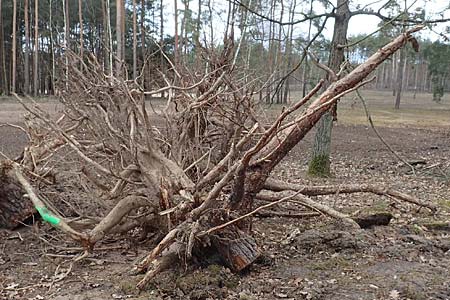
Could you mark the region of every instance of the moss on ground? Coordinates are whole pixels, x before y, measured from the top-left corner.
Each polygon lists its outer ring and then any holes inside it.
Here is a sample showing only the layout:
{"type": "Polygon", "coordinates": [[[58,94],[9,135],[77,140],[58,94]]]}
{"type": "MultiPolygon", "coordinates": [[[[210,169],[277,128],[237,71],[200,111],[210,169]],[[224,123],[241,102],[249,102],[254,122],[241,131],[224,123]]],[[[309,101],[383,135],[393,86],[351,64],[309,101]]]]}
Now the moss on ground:
{"type": "Polygon", "coordinates": [[[312,176],[321,177],[329,177],[331,176],[330,167],[329,157],[326,155],[318,155],[311,160],[309,164],[308,170],[308,174],[312,176]]]}

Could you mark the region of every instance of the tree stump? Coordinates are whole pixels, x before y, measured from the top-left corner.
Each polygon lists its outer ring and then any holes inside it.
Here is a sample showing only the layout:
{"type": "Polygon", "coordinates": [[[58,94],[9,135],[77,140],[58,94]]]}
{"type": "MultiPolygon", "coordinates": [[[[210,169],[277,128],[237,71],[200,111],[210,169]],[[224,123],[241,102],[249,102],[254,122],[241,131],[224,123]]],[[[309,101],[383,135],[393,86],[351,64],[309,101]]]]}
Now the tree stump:
{"type": "Polygon", "coordinates": [[[234,272],[239,272],[243,270],[253,263],[261,254],[253,237],[236,228],[231,228],[221,232],[219,235],[212,238],[213,244],[220,256],[223,262],[234,272]]]}
{"type": "Polygon", "coordinates": [[[20,185],[10,176],[8,176],[8,167],[3,164],[0,164],[0,228],[13,229],[26,219],[33,215],[35,213],[35,209],[31,201],[23,196],[25,193],[20,185]]]}

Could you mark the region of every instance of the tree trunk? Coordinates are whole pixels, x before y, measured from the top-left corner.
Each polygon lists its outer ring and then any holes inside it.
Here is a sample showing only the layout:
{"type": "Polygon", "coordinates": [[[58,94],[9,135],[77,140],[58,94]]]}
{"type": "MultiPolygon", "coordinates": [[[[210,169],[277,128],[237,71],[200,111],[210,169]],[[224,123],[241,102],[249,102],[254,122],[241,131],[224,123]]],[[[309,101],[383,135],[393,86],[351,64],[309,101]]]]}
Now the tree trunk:
{"type": "Polygon", "coordinates": [[[181,42],[181,46],[182,52],[184,55],[184,57],[187,57],[188,45],[188,25],[187,27],[188,18],[190,18],[190,14],[189,9],[190,11],[189,5],[190,1],[186,1],[184,2],[185,6],[183,17],[183,21],[182,25],[181,36],[183,37],[181,42]]]}
{"type": "Polygon", "coordinates": [[[110,5],[110,0],[106,0],[105,3],[105,13],[106,35],[105,37],[107,41],[104,47],[108,49],[107,52],[108,56],[107,61],[107,68],[111,76],[113,73],[113,43],[112,39],[111,20],[110,16],[111,12],[110,5]]]}
{"type": "MultiPolygon", "coordinates": [[[[141,0],[140,3],[141,8],[140,19],[140,28],[141,50],[141,64],[142,80],[141,78],[142,85],[144,89],[148,89],[150,88],[148,85],[147,81],[145,61],[146,59],[146,39],[145,18],[146,13],[145,4],[145,0],[141,0]]],[[[161,15],[162,13],[162,6],[161,8],[161,15]]]]}
{"type": "Polygon", "coordinates": [[[24,11],[25,33],[25,43],[24,64],[24,91],[26,94],[30,94],[30,76],[29,78],[30,72],[29,62],[30,48],[30,37],[29,10],[29,0],[25,0],[24,3],[24,11]]]}
{"type": "Polygon", "coordinates": [[[124,59],[123,50],[123,42],[122,21],[124,17],[123,14],[123,7],[124,5],[123,0],[116,0],[116,41],[117,45],[116,52],[116,76],[118,77],[122,77],[123,57],[124,59]]]}
{"type": "Polygon", "coordinates": [[[133,71],[133,79],[134,81],[137,77],[137,29],[136,10],[136,0],[133,0],[132,4],[133,6],[133,67],[132,65],[133,71]]]}
{"type": "MultiPolygon", "coordinates": [[[[63,0],[62,3],[63,3],[64,31],[64,47],[67,51],[70,48],[69,33],[70,22],[69,17],[69,9],[68,4],[69,6],[69,1],[67,0],[63,0]]],[[[65,75],[66,83],[68,80],[68,73],[69,63],[67,55],[65,55],[65,75]]]]}
{"type": "MultiPolygon", "coordinates": [[[[302,75],[302,96],[305,97],[307,93],[307,86],[309,78],[309,71],[310,69],[308,63],[308,55],[306,55],[304,61],[304,63],[302,75]]],[[[309,43],[311,38],[312,20],[310,18],[308,28],[307,43],[309,43]]],[[[313,6],[314,0],[311,0],[310,5],[309,11],[309,15],[311,15],[313,11],[313,6]]]]}
{"type": "Polygon", "coordinates": [[[396,67],[398,63],[397,62],[397,53],[393,53],[395,54],[392,57],[392,69],[390,81],[390,86],[392,90],[393,96],[397,95],[396,94],[396,88],[395,84],[396,72],[397,68],[396,67]]]}
{"type": "Polygon", "coordinates": [[[403,82],[403,77],[405,63],[406,49],[405,50],[404,48],[399,51],[400,55],[399,63],[398,64],[397,69],[396,88],[396,92],[395,109],[399,109],[400,107],[401,98],[403,82]]]}
{"type": "MultiPolygon", "coordinates": [[[[295,12],[296,2],[296,0],[293,0],[289,9],[289,12],[290,16],[289,21],[291,24],[289,27],[288,35],[288,39],[286,49],[287,61],[284,73],[285,75],[283,76],[285,76],[291,71],[292,63],[292,58],[293,36],[294,24],[293,24],[295,12]]],[[[286,78],[283,98],[282,102],[284,103],[288,103],[290,90],[290,77],[286,78]]]]}
{"type": "MultiPolygon", "coordinates": [[[[83,21],[82,12],[83,14],[82,7],[82,0],[78,0],[78,13],[79,17],[80,35],[79,39],[80,43],[80,56],[83,60],[84,55],[83,50],[84,52],[84,37],[83,33],[84,29],[83,25],[83,21]]],[[[82,65],[81,64],[81,69],[83,69],[82,65]]]]}
{"type": "MultiPolygon", "coordinates": [[[[334,105],[321,119],[321,120],[318,124],[314,142],[312,158],[309,165],[308,173],[317,176],[330,176],[331,172],[330,165],[331,137],[333,122],[335,115],[336,106],[334,105]]],[[[328,67],[337,74],[345,58],[344,53],[344,48],[338,46],[347,44],[347,38],[348,24],[351,16],[350,13],[347,0],[338,0],[335,20],[334,30],[328,67]]],[[[328,84],[331,84],[331,79],[328,75],[328,84]]]]}
{"type": "Polygon", "coordinates": [[[17,68],[16,63],[17,55],[16,51],[17,41],[16,37],[17,7],[17,0],[13,0],[13,9],[12,36],[12,62],[11,83],[11,90],[14,94],[16,91],[16,78],[17,74],[16,69],[17,68]]]}
{"type": "Polygon", "coordinates": [[[210,39],[211,47],[213,47],[214,43],[214,34],[213,17],[213,13],[211,4],[211,0],[208,0],[208,6],[209,16],[210,34],[210,39]]]}
{"type": "Polygon", "coordinates": [[[0,0],[0,80],[1,84],[0,86],[2,93],[7,94],[9,93],[8,82],[8,78],[6,70],[6,58],[5,47],[4,32],[3,21],[2,4],[2,0],[0,0]]]}
{"type": "Polygon", "coordinates": [[[53,25],[53,21],[52,23],[53,18],[52,5],[52,0],[49,0],[49,21],[50,41],[51,61],[52,66],[51,77],[51,88],[52,94],[55,94],[55,89],[56,69],[55,54],[54,50],[54,46],[53,25]]]}
{"type": "Polygon", "coordinates": [[[39,23],[38,0],[34,0],[35,5],[35,9],[34,16],[35,14],[34,39],[35,46],[34,57],[34,62],[33,83],[33,95],[37,97],[39,90],[39,83],[38,78],[39,70],[38,66],[39,40],[39,23]]]}
{"type": "Polygon", "coordinates": [[[174,0],[174,19],[175,31],[175,35],[174,39],[175,39],[174,49],[174,53],[175,65],[179,64],[178,63],[179,57],[179,46],[178,27],[178,3],[177,5],[178,0],[174,0]]]}

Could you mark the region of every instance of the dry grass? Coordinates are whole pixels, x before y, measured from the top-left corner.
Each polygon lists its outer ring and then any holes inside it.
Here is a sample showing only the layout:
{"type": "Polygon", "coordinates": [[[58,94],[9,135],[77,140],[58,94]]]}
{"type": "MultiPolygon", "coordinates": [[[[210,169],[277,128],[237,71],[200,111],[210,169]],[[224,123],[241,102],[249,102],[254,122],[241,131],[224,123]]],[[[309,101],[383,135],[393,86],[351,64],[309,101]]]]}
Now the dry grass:
{"type": "MultiPolygon", "coordinates": [[[[364,90],[361,92],[364,97],[375,125],[389,127],[406,127],[408,126],[420,128],[429,127],[450,127],[450,95],[446,94],[440,103],[432,102],[432,94],[426,93],[417,93],[415,100],[412,92],[407,92],[403,94],[399,111],[394,109],[394,104],[395,98],[392,94],[392,91],[384,91],[364,90]]],[[[354,92],[341,99],[338,110],[338,116],[339,122],[346,124],[368,124],[366,116],[361,102],[354,92]]],[[[299,99],[300,95],[294,92],[291,99],[299,99]]]]}
{"type": "MultiPolygon", "coordinates": [[[[362,93],[365,99],[375,125],[387,127],[406,127],[408,126],[420,128],[435,127],[450,127],[450,94],[446,94],[440,103],[432,102],[432,94],[426,93],[417,93],[415,100],[412,92],[407,92],[403,94],[401,102],[400,110],[394,110],[394,104],[395,98],[390,91],[363,90],[362,93]]],[[[360,100],[359,100],[354,92],[341,99],[339,106],[339,122],[345,124],[364,125],[368,124],[366,116],[360,100]]],[[[11,97],[0,97],[0,119],[3,122],[16,122],[21,119],[24,112],[22,107],[11,97]]],[[[59,108],[54,98],[39,98],[39,101],[49,113],[57,111],[59,108]]],[[[150,112],[156,111],[160,111],[165,102],[160,99],[154,99],[148,102],[148,108],[150,112]]],[[[292,102],[301,98],[301,92],[295,91],[291,93],[292,102]]],[[[275,113],[279,112],[282,106],[273,105],[269,110],[275,113]]]]}

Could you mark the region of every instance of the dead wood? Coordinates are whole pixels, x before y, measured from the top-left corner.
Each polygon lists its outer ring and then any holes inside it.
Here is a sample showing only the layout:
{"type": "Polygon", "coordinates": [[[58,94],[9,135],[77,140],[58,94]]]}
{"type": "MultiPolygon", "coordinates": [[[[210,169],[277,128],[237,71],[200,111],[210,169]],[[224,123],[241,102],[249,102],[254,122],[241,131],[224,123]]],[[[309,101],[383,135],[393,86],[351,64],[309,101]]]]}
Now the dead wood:
{"type": "Polygon", "coordinates": [[[78,69],[80,58],[68,51],[67,56],[75,62],[68,65],[68,82],[62,82],[60,99],[64,106],[63,114],[55,121],[34,103],[16,96],[30,114],[29,127],[32,131],[30,144],[37,147],[25,154],[21,166],[13,164],[14,175],[37,208],[46,207],[38,196],[39,189],[33,186],[34,182],[25,178],[31,171],[42,175],[49,168],[67,176],[60,176],[73,187],[83,202],[85,210],[77,214],[80,219],[87,220],[98,196],[105,205],[96,205],[94,222],[80,223],[90,230],[79,232],[65,218],[48,209],[44,211],[49,222],[83,244],[85,255],[106,235],[152,224],[158,231],[167,234],[133,270],[138,273],[147,272],[137,287],[143,289],[155,275],[171,266],[177,259],[189,259],[202,253],[206,246],[211,247],[233,271],[243,270],[255,261],[261,253],[251,233],[251,217],[273,205],[290,200],[341,220],[351,228],[359,228],[358,224],[348,216],[312,200],[306,196],[331,193],[369,192],[392,197],[431,208],[413,197],[393,190],[370,186],[318,187],[276,186],[273,181],[267,181],[272,171],[297,143],[302,140],[324,113],[344,95],[369,82],[366,78],[375,68],[407,42],[412,33],[421,28],[415,28],[399,36],[346,76],[331,85],[301,113],[294,114],[320,91],[321,82],[305,97],[286,109],[267,127],[257,118],[254,91],[246,76],[236,75],[239,71],[234,63],[232,39],[227,39],[222,51],[206,50],[208,72],[192,72],[180,65],[162,76],[167,86],[155,87],[155,91],[143,91],[136,83],[104,74],[103,68],[93,56],[83,59],[83,70],[78,69]],[[153,94],[163,90],[169,95],[165,107],[155,107],[145,101],[145,94],[153,94]],[[257,208],[252,207],[256,197],[273,202],[257,208]],[[68,181],[83,174],[83,184],[68,181]],[[267,193],[265,187],[279,192],[267,193]]]}
{"type": "Polygon", "coordinates": [[[4,163],[0,163],[0,227],[9,229],[13,229],[26,219],[33,215],[35,213],[35,209],[32,203],[28,198],[24,197],[24,191],[19,182],[9,175],[12,166],[4,163]]]}
{"type": "MultiPolygon", "coordinates": [[[[290,199],[295,200],[300,204],[309,208],[322,212],[322,213],[334,218],[340,220],[351,228],[360,228],[358,224],[349,216],[345,214],[339,212],[330,207],[316,202],[312,200],[307,197],[302,195],[298,192],[290,199]]],[[[260,199],[268,201],[272,201],[274,203],[278,202],[285,197],[287,192],[270,193],[263,191],[256,196],[260,199]]]]}
{"type": "Polygon", "coordinates": [[[262,218],[285,218],[302,219],[316,217],[321,215],[320,213],[314,212],[294,213],[286,212],[282,212],[267,210],[263,210],[255,214],[255,217],[262,218]]]}
{"type": "Polygon", "coordinates": [[[304,195],[313,196],[339,194],[362,193],[372,193],[378,195],[386,196],[394,198],[398,200],[408,202],[423,207],[427,208],[434,212],[439,208],[435,203],[426,203],[415,197],[392,189],[368,184],[362,184],[358,185],[354,184],[345,184],[337,186],[307,186],[289,183],[272,179],[268,179],[263,188],[276,192],[285,191],[297,191],[304,195]]]}

